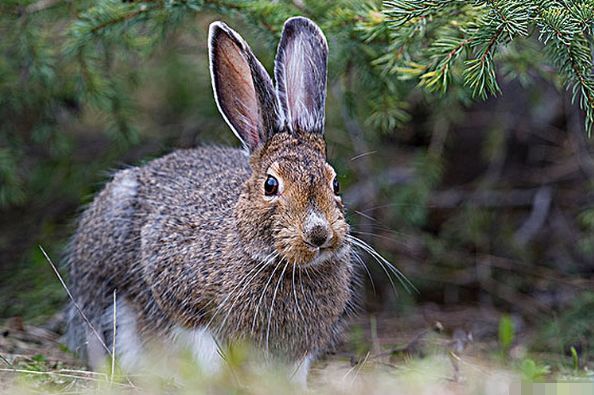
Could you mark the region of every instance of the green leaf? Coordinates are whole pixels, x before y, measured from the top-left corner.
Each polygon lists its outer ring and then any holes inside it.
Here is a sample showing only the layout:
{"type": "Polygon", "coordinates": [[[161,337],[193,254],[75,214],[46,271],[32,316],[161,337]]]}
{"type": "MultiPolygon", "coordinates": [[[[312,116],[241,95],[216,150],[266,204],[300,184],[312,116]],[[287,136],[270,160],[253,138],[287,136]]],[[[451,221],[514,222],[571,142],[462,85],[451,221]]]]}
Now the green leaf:
{"type": "Polygon", "coordinates": [[[578,369],[579,371],[579,357],[576,350],[574,346],[571,346],[570,349],[571,354],[572,358],[573,365],[573,369],[577,371],[578,369]]]}
{"type": "Polygon", "coordinates": [[[500,345],[504,354],[507,354],[513,342],[515,334],[514,331],[514,327],[511,318],[507,315],[503,315],[500,319],[499,323],[498,336],[500,345]]]}
{"type": "Polygon", "coordinates": [[[537,380],[542,379],[550,373],[550,366],[546,365],[541,365],[531,359],[526,359],[521,362],[520,368],[523,378],[528,381],[533,381],[537,380]]]}

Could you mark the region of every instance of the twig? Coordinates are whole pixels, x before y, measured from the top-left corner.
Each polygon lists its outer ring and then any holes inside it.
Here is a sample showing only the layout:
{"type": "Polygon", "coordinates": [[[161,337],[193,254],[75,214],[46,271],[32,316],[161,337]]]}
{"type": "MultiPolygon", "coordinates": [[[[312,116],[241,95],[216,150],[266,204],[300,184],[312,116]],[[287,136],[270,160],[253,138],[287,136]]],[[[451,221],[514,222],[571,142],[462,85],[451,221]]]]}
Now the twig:
{"type": "Polygon", "coordinates": [[[153,7],[148,7],[144,5],[137,10],[106,21],[92,28],[91,31],[93,33],[97,33],[106,28],[110,26],[125,22],[134,18],[140,15],[162,8],[162,6],[160,5],[153,7]]]}
{"type": "MultiPolygon", "coordinates": [[[[38,371],[32,370],[20,369],[0,368],[0,372],[8,372],[29,374],[38,375],[45,375],[63,377],[67,378],[78,379],[95,382],[102,382],[103,380],[96,378],[84,376],[80,376],[73,374],[68,374],[56,372],[46,371],[38,371]]],[[[128,387],[129,385],[117,383],[119,385],[123,386],[128,387]]]]}
{"type": "Polygon", "coordinates": [[[411,355],[418,354],[421,343],[428,334],[436,330],[433,328],[425,328],[415,335],[405,346],[395,347],[389,350],[378,353],[370,357],[371,360],[374,360],[401,353],[409,354],[411,355]]]}
{"type": "Polygon", "coordinates": [[[306,10],[306,8],[304,0],[293,0],[292,2],[295,7],[300,11],[302,12],[306,10]]]}
{"type": "Polygon", "coordinates": [[[12,368],[13,367],[12,363],[10,363],[1,353],[0,355],[0,359],[2,359],[8,366],[12,368]]]}
{"type": "Polygon", "coordinates": [[[65,0],[40,0],[36,2],[29,5],[25,7],[25,14],[31,14],[51,8],[58,5],[65,0]]]}
{"type": "Polygon", "coordinates": [[[365,357],[361,362],[357,361],[355,361],[351,368],[343,375],[342,380],[345,380],[358,366],[360,369],[360,365],[368,360],[370,353],[368,352],[365,357]]]}
{"type": "Polygon", "coordinates": [[[484,52],[480,58],[481,65],[482,64],[484,64],[487,58],[490,54],[502,33],[503,33],[504,29],[503,24],[495,33],[491,38],[488,43],[486,48],[485,48],[484,52]]]}
{"type": "Polygon", "coordinates": [[[377,153],[377,151],[375,150],[366,152],[356,155],[349,160],[354,161],[356,160],[364,157],[367,156],[377,153]]]}
{"type": "Polygon", "coordinates": [[[448,355],[454,371],[453,379],[453,382],[458,383],[460,382],[460,368],[459,363],[461,362],[461,358],[452,351],[448,351],[448,355]]]}
{"type": "Polygon", "coordinates": [[[352,385],[356,379],[364,365],[368,360],[370,355],[370,353],[368,352],[362,362],[357,365],[359,366],[356,366],[356,370],[351,380],[351,382],[350,384],[352,385]]]}
{"type": "Polygon", "coordinates": [[[532,240],[544,224],[549,213],[552,200],[552,188],[549,186],[543,186],[535,193],[533,200],[533,206],[530,214],[528,218],[516,232],[515,231],[514,237],[520,246],[524,246],[531,240],[532,240]]]}
{"type": "Polygon", "coordinates": [[[111,356],[111,352],[103,340],[90,321],[86,316],[80,307],[76,302],[73,296],[64,281],[56,267],[46,252],[40,244],[39,247],[48,262],[57,276],[59,280],[66,292],[69,298],[83,319],[87,324],[100,343],[109,355],[111,356]]]}
{"type": "MultiPolygon", "coordinates": [[[[368,205],[373,205],[379,186],[394,186],[407,184],[414,180],[415,177],[414,170],[410,168],[397,166],[388,168],[372,178],[364,176],[366,173],[361,172],[357,177],[362,180],[350,186],[345,192],[345,201],[352,207],[360,207],[364,204],[368,205]]],[[[372,172],[366,174],[374,174],[372,172]]]]}
{"type": "Polygon", "coordinates": [[[370,327],[370,333],[371,337],[372,345],[374,352],[379,352],[380,348],[377,330],[377,320],[375,315],[371,314],[369,317],[370,327]]]}
{"type": "Polygon", "coordinates": [[[74,373],[84,375],[96,376],[100,376],[106,380],[107,380],[107,375],[104,373],[91,371],[72,369],[60,369],[55,372],[57,373],[74,373]]]}

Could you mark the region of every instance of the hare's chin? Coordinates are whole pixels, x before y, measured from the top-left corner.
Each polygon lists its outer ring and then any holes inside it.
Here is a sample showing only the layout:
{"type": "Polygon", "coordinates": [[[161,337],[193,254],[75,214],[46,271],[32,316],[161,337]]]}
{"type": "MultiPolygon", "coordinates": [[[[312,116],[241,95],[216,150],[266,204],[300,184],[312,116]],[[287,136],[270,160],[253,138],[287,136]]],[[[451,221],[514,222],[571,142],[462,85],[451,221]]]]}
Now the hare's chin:
{"type": "Polygon", "coordinates": [[[325,262],[333,256],[335,255],[335,251],[323,250],[317,253],[313,259],[308,262],[306,262],[301,266],[306,267],[316,266],[325,262]]]}
{"type": "Polygon", "coordinates": [[[340,260],[343,256],[347,246],[342,246],[337,249],[326,249],[318,251],[314,257],[314,258],[309,261],[304,262],[299,266],[304,267],[313,267],[321,264],[327,261],[332,258],[337,258],[340,260]]]}

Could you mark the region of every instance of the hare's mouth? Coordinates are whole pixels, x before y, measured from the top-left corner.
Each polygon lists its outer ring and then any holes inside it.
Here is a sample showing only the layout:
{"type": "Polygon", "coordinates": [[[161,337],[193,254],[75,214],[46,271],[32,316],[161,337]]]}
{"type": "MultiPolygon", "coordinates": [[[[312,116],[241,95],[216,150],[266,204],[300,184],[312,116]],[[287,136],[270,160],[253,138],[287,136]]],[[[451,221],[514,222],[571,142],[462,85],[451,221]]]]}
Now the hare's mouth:
{"type": "Polygon", "coordinates": [[[301,267],[313,267],[324,263],[333,258],[340,258],[344,253],[346,246],[344,243],[336,244],[325,247],[320,247],[306,243],[301,243],[297,244],[278,252],[289,262],[294,263],[301,267]]]}
{"type": "Polygon", "coordinates": [[[305,267],[316,266],[325,262],[331,258],[335,255],[335,251],[326,248],[322,249],[318,249],[315,253],[315,255],[313,259],[301,265],[305,267]]]}

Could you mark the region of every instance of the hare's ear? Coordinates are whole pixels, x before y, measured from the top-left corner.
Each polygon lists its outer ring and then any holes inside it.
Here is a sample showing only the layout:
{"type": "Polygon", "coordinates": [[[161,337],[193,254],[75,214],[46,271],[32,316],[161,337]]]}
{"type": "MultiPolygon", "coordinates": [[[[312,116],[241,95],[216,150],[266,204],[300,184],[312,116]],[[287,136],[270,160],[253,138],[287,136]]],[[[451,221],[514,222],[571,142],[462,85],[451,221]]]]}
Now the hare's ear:
{"type": "Polygon", "coordinates": [[[241,36],[222,22],[215,22],[210,25],[209,32],[209,50],[211,78],[216,102],[220,112],[226,121],[245,147],[252,151],[279,129],[278,105],[271,78],[241,36]]]}
{"type": "Polygon", "coordinates": [[[305,17],[292,17],[285,22],[275,61],[275,80],[281,108],[289,128],[294,131],[302,131],[322,134],[324,129],[328,46],[323,33],[315,23],[305,17]]]}

